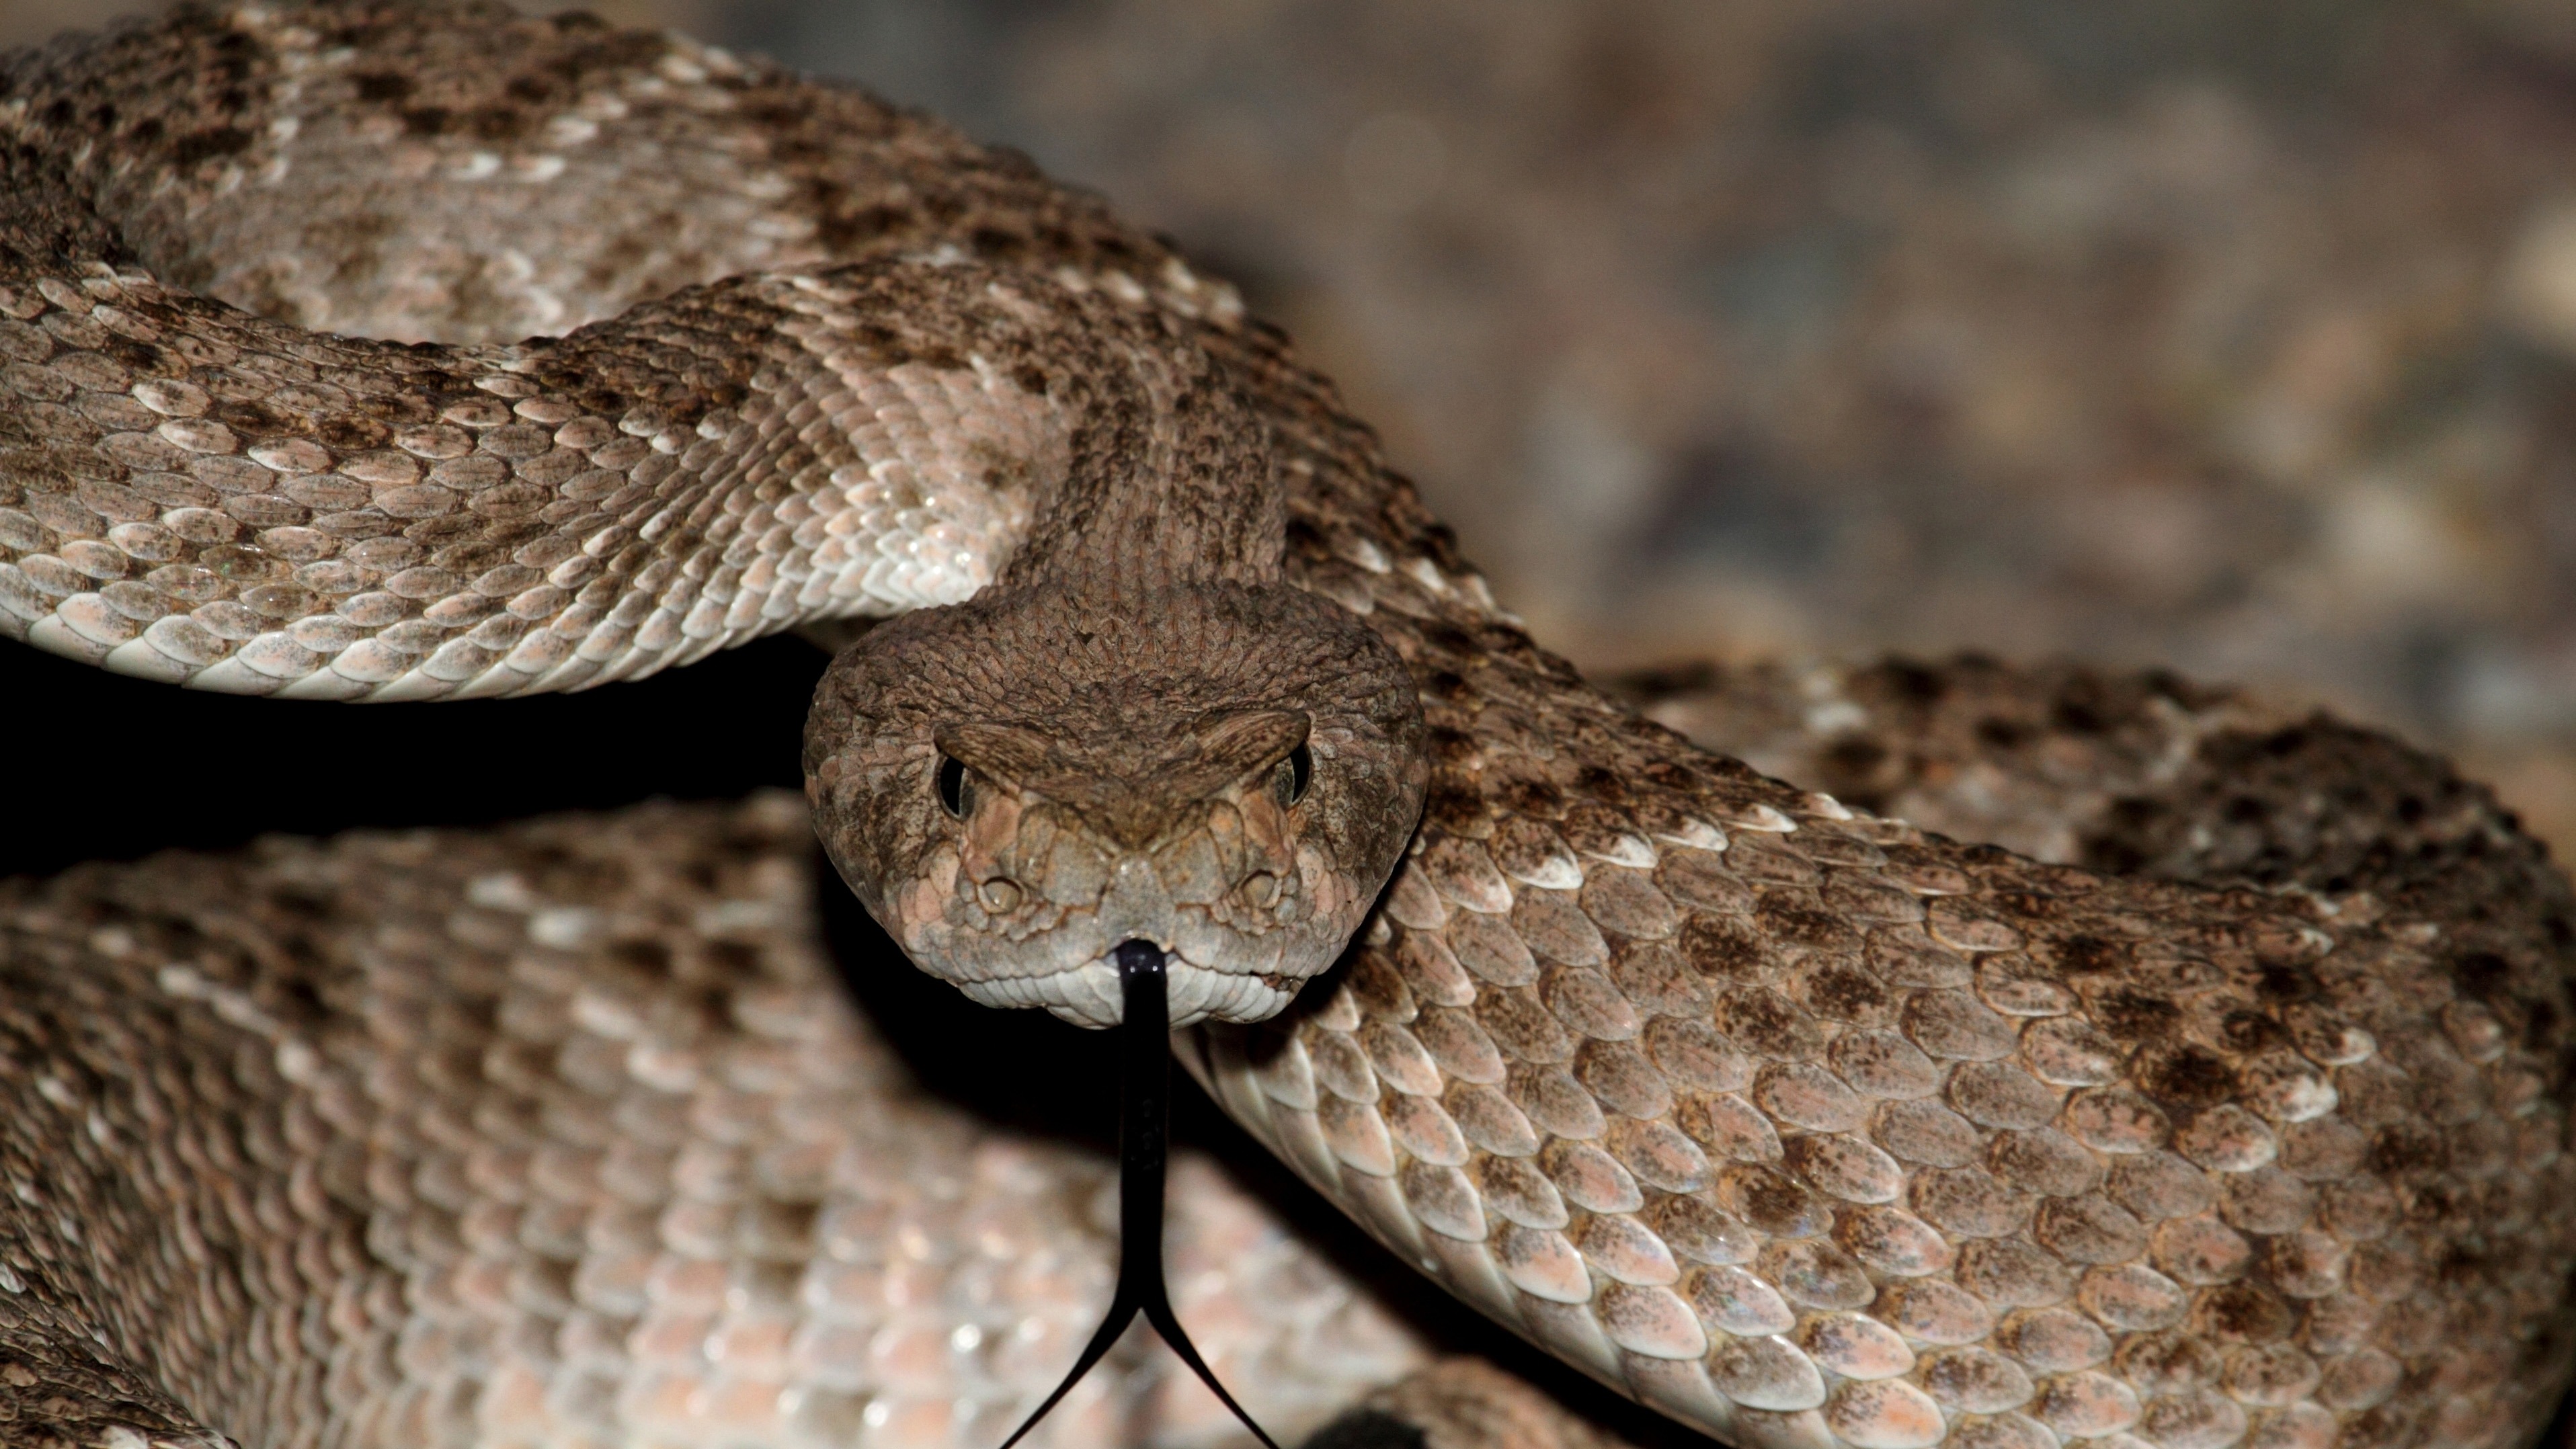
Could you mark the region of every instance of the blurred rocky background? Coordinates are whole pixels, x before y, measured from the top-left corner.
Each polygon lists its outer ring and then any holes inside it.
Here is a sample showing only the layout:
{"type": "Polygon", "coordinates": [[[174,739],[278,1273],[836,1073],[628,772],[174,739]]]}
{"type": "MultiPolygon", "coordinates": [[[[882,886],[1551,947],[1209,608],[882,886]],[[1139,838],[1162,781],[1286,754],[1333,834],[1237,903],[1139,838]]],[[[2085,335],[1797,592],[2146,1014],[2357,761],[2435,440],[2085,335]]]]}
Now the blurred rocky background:
{"type": "MultiPolygon", "coordinates": [[[[1366,0],[632,0],[594,7],[620,20],[667,24],[929,107],[1107,194],[1235,279],[1334,376],[1544,640],[1597,668],[1690,654],[1855,656],[1889,648],[2166,665],[2337,708],[2464,754],[2565,847],[2576,844],[2576,5],[2563,0],[1366,0]]],[[[107,18],[112,4],[0,0],[0,44],[107,18]]]]}

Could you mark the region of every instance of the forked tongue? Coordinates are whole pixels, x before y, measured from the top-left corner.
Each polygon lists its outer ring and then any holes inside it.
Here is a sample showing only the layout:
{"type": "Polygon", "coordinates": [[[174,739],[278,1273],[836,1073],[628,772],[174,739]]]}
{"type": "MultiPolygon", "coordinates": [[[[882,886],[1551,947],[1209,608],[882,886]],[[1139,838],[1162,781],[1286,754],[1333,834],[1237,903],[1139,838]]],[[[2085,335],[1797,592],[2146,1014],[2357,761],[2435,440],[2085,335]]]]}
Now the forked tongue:
{"type": "Polygon", "coordinates": [[[1200,1356],[1170,1306],[1163,1271],[1163,1230],[1170,1093],[1169,1022],[1165,952],[1147,941],[1129,939],[1113,952],[1122,989],[1120,1123],[1120,1260],[1113,1299],[1105,1317],[1066,1378],[1000,1447],[1013,1449],[1105,1355],[1139,1311],[1171,1349],[1267,1449],[1278,1447],[1222,1386],[1200,1356]]]}

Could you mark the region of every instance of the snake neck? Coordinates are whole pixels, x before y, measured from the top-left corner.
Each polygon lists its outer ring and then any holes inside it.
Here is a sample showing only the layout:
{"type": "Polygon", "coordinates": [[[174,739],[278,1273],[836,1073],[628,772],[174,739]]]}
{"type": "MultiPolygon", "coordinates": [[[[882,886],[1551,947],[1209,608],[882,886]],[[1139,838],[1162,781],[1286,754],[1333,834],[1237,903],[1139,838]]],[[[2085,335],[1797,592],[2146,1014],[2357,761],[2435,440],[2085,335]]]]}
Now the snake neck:
{"type": "Polygon", "coordinates": [[[1044,590],[1070,609],[1126,616],[1150,595],[1214,584],[1279,587],[1287,508],[1266,425],[1217,362],[1158,315],[1121,310],[1105,329],[1096,308],[1079,308],[1041,344],[1049,366],[1038,374],[1051,399],[1062,396],[1074,414],[1064,476],[1041,494],[1027,537],[995,581],[1000,590],[1044,590]]]}

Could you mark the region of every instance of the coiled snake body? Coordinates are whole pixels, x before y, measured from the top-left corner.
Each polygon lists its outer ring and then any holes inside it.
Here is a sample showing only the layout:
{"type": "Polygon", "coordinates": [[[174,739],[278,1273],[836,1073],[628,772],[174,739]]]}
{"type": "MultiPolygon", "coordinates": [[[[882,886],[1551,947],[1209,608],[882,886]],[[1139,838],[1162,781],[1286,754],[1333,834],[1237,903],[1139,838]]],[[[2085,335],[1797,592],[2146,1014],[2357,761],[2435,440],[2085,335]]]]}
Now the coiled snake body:
{"type": "MultiPolygon", "coordinates": [[[[1827,780],[1917,817],[2091,770],[2029,837],[2061,864],[1961,844],[1772,780],[1643,719],[1531,645],[1316,375],[1161,242],[932,122],[676,39],[493,12],[255,6],[175,17],[11,60],[0,115],[0,630],[111,670],[231,692],[392,701],[591,686],[812,620],[893,615],[835,663],[808,731],[809,796],[831,857],[915,959],[985,1000],[1105,1020],[1100,953],[1135,936],[1171,950],[1184,1060],[1232,1115],[1407,1261],[1546,1349],[1665,1414],[1747,1447],[2527,1444],[2569,1375],[2568,887],[2493,803],[2401,746],[2327,724],[2253,723],[2179,692],[1900,671],[1781,686],[1827,780]],[[2096,754],[2015,756],[2050,731],[2096,754]]],[[[802,920],[790,802],[447,837],[385,837],[78,873],[0,895],[0,1420],[11,1443],[971,1443],[996,1437],[1063,1363],[1105,1278],[1085,1161],[965,1125],[916,1097],[834,1000],[802,920]]],[[[1220,1187],[1182,1213],[1183,1309],[1259,1409],[1305,1422],[1419,1351],[1220,1187]]],[[[1150,1409],[1104,1386],[1049,1431],[1066,1443],[1221,1433],[1180,1397],[1150,1409]]]]}

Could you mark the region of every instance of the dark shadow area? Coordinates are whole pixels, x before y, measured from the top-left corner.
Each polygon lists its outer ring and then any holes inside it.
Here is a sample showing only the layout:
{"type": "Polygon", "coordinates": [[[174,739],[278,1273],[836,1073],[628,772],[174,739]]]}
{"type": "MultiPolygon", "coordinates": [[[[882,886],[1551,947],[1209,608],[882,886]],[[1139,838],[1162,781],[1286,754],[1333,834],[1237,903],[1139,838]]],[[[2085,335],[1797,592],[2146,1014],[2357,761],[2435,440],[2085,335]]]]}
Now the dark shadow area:
{"type": "Polygon", "coordinates": [[[613,808],[656,797],[726,800],[765,786],[801,788],[800,739],[808,702],[827,657],[793,636],[723,652],[688,668],[576,695],[388,706],[293,702],[198,693],[114,675],[0,640],[0,726],[12,767],[4,801],[11,827],[0,831],[0,875],[50,872],[87,859],[133,859],[164,848],[224,849],[270,832],[318,835],[350,829],[476,825],[564,810],[613,808]]]}

